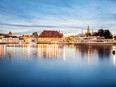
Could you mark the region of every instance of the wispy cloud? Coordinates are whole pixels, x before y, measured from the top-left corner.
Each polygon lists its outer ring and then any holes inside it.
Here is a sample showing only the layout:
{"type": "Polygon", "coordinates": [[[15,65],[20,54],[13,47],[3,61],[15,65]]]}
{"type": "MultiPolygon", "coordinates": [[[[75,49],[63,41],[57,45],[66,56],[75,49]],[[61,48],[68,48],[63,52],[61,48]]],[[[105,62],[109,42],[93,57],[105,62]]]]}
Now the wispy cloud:
{"type": "Polygon", "coordinates": [[[114,0],[12,0],[12,3],[11,0],[1,0],[0,5],[0,24],[3,33],[4,32],[13,31],[16,33],[21,33],[20,30],[26,32],[30,33],[35,31],[39,32],[45,29],[60,30],[65,33],[70,33],[77,32],[77,33],[81,32],[82,29],[86,29],[86,28],[89,24],[93,30],[97,30],[99,28],[109,28],[110,30],[115,32],[116,24],[116,1],[114,0]]]}

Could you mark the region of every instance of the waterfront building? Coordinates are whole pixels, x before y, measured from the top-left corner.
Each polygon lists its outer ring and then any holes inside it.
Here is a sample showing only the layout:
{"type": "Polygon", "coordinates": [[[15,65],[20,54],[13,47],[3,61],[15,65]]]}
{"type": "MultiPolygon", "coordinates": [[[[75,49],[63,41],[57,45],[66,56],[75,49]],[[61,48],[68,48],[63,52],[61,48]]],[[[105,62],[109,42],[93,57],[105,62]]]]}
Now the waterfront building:
{"type": "Polygon", "coordinates": [[[2,43],[2,39],[4,36],[4,34],[0,34],[0,43],[2,43]]]}
{"type": "Polygon", "coordinates": [[[23,38],[19,38],[19,44],[25,44],[24,39],[23,38]]]}
{"type": "Polygon", "coordinates": [[[2,43],[2,38],[0,38],[0,43],[2,43]]]}
{"type": "Polygon", "coordinates": [[[35,38],[30,38],[29,40],[29,44],[34,45],[38,44],[37,43],[37,39],[35,38]]]}
{"type": "Polygon", "coordinates": [[[76,36],[81,37],[85,37],[86,36],[83,31],[83,28],[81,32],[82,33],[80,33],[76,36]]]}
{"type": "Polygon", "coordinates": [[[22,41],[23,43],[28,44],[29,44],[30,40],[32,37],[32,35],[23,35],[19,37],[22,41]]]}
{"type": "Polygon", "coordinates": [[[0,43],[5,43],[18,44],[19,42],[19,38],[17,36],[13,36],[12,32],[10,31],[9,33],[5,35],[5,33],[1,39],[3,41],[0,43]]]}
{"type": "Polygon", "coordinates": [[[2,43],[6,43],[17,44],[19,43],[19,38],[16,36],[6,36],[2,38],[2,43]]]}
{"type": "Polygon", "coordinates": [[[39,35],[38,42],[41,43],[56,43],[61,40],[63,39],[63,34],[57,31],[49,30],[45,30],[39,35]]]}
{"type": "Polygon", "coordinates": [[[78,35],[77,40],[77,42],[84,43],[112,43],[113,41],[112,37],[110,40],[110,38],[108,39],[107,37],[107,39],[103,36],[92,36],[93,33],[90,32],[90,27],[88,26],[86,34],[85,32],[85,36],[83,35],[78,35]]]}
{"type": "Polygon", "coordinates": [[[100,43],[105,42],[109,43],[113,42],[113,39],[105,39],[105,37],[93,36],[90,36],[86,37],[78,37],[78,42],[90,43],[97,42],[102,42],[100,43]]]}
{"type": "Polygon", "coordinates": [[[0,38],[3,38],[5,35],[4,34],[0,34],[0,38]]]}

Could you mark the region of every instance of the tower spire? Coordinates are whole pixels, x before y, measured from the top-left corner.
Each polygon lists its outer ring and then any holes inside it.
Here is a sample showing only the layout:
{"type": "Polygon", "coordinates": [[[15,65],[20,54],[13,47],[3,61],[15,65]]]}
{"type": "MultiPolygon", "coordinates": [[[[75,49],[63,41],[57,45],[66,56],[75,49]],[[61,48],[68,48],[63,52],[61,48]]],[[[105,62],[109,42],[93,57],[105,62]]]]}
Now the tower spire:
{"type": "Polygon", "coordinates": [[[86,36],[91,36],[90,27],[88,25],[87,29],[86,36]]]}
{"type": "Polygon", "coordinates": [[[12,32],[10,31],[8,34],[8,36],[12,36],[12,32]]]}
{"type": "Polygon", "coordinates": [[[88,24],[87,33],[90,33],[90,28],[88,24]]]}

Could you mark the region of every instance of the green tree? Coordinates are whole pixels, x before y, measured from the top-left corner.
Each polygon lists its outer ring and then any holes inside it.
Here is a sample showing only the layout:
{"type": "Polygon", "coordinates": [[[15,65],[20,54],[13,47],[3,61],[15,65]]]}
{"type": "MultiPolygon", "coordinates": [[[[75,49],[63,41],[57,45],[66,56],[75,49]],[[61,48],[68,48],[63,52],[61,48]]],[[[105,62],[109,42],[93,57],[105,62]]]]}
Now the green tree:
{"type": "Polygon", "coordinates": [[[65,39],[67,42],[71,42],[72,41],[70,37],[66,37],[65,39]]]}
{"type": "Polygon", "coordinates": [[[112,39],[113,37],[112,33],[108,30],[99,29],[97,33],[96,31],[93,35],[93,36],[97,36],[104,37],[107,39],[112,39]]]}
{"type": "Polygon", "coordinates": [[[116,36],[114,36],[114,40],[116,40],[116,36]]]}
{"type": "Polygon", "coordinates": [[[34,39],[35,37],[38,43],[38,38],[39,36],[37,32],[33,32],[35,33],[32,33],[32,36],[34,39]]]}

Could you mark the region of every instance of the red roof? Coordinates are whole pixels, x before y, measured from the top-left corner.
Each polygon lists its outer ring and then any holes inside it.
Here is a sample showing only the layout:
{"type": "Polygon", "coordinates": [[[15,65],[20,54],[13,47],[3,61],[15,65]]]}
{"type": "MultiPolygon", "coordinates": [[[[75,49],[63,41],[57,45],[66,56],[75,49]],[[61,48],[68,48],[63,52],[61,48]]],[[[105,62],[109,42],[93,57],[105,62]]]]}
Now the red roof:
{"type": "Polygon", "coordinates": [[[63,34],[57,31],[48,30],[44,30],[39,36],[41,38],[62,38],[63,36],[63,34]]]}

